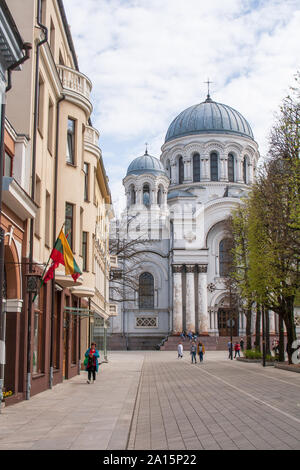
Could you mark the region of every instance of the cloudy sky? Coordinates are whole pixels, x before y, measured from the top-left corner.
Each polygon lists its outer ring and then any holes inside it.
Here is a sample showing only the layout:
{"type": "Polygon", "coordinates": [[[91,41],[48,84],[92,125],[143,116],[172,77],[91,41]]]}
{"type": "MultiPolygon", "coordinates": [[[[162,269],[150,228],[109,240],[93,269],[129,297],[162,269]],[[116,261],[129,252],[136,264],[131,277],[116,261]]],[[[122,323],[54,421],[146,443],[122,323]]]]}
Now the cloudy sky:
{"type": "Polygon", "coordinates": [[[101,133],[100,142],[114,202],[117,203],[123,193],[122,181],[131,160],[145,152],[145,142],[149,142],[149,153],[158,157],[169,125],[178,114],[188,107],[205,100],[208,86],[204,83],[208,78],[212,81],[211,95],[214,100],[231,106],[241,112],[250,123],[262,155],[266,153],[268,133],[274,119],[274,114],[293,82],[296,71],[300,69],[300,0],[100,0],[85,0],[83,8],[81,0],[64,0],[65,7],[79,61],[80,70],[90,78],[93,84],[92,100],[94,107],[92,118],[93,124],[101,133]]]}

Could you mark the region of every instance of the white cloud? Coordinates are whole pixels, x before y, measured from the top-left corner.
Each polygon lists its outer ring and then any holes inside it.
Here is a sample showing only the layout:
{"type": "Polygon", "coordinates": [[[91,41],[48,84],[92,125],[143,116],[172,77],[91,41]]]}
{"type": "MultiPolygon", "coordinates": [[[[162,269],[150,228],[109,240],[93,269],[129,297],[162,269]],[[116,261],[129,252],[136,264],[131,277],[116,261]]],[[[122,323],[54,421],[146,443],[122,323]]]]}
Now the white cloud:
{"type": "Polygon", "coordinates": [[[207,86],[203,83],[209,76],[212,81],[212,97],[239,110],[251,124],[262,154],[266,153],[268,133],[273,119],[273,114],[288,91],[300,62],[299,36],[300,26],[300,6],[298,0],[213,0],[207,2],[196,0],[115,0],[85,0],[83,9],[81,0],[64,0],[65,6],[73,37],[81,71],[93,81],[93,123],[101,132],[101,143],[104,160],[110,180],[113,197],[123,191],[121,180],[131,159],[143,153],[145,140],[151,143],[149,150],[157,157],[169,124],[182,110],[205,99],[207,86]]]}

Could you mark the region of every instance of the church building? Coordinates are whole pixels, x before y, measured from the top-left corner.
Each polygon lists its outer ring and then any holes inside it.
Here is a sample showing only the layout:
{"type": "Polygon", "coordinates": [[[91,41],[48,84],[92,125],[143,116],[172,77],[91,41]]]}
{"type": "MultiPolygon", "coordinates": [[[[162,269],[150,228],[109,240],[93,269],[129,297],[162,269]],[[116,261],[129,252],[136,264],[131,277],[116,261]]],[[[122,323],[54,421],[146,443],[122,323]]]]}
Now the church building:
{"type": "MultiPolygon", "coordinates": [[[[129,231],[131,238],[138,240],[137,249],[139,260],[134,271],[136,286],[132,296],[119,303],[119,315],[111,320],[112,343],[115,335],[123,336],[129,342],[146,346],[146,340],[158,343],[160,338],[191,331],[203,336],[217,337],[230,335],[230,300],[226,283],[229,249],[226,233],[225,220],[240,203],[254,181],[259,155],[258,145],[248,122],[238,111],[227,105],[216,102],[208,94],[206,100],[181,112],[169,126],[159,159],[149,155],[147,149],[144,155],[133,160],[123,181],[127,198],[127,207],[122,219],[127,221],[127,228],[132,224],[135,228],[129,231]],[[141,240],[145,241],[141,250],[141,240]]],[[[234,336],[245,336],[246,319],[241,305],[232,329],[234,336]]],[[[275,319],[271,312],[270,329],[275,331],[275,319]]],[[[130,258],[123,263],[131,263],[130,258]]]]}

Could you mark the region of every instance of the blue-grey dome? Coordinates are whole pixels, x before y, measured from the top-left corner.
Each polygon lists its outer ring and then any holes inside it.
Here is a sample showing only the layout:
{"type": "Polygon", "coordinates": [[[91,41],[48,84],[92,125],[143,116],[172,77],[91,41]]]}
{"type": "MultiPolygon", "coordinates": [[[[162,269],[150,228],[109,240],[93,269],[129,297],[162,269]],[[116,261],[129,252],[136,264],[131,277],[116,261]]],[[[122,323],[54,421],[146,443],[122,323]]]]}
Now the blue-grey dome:
{"type": "Polygon", "coordinates": [[[164,169],[163,165],[160,160],[148,154],[147,150],[144,155],[137,158],[132,161],[128,168],[126,177],[131,174],[137,174],[137,175],[145,173],[162,174],[166,175],[165,169],[164,169]]]}
{"type": "Polygon", "coordinates": [[[179,114],[173,121],[170,126],[166,135],[165,142],[181,137],[191,135],[205,133],[220,133],[240,135],[250,138],[254,140],[253,132],[249,124],[246,120],[240,113],[229,106],[219,103],[213,101],[208,95],[206,101],[190,107],[179,114]]]}

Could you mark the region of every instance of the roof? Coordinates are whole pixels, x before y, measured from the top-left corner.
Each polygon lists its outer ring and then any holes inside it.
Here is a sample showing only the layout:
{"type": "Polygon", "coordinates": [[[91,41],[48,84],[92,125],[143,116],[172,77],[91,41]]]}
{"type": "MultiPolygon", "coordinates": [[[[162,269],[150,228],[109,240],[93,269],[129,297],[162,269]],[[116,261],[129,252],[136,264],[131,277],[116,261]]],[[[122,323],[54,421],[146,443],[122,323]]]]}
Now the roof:
{"type": "Polygon", "coordinates": [[[247,121],[239,112],[227,105],[215,102],[208,95],[207,99],[203,102],[190,107],[179,114],[170,125],[166,135],[165,142],[184,136],[206,133],[215,133],[232,134],[244,136],[254,140],[252,129],[247,121]]]}
{"type": "Polygon", "coordinates": [[[160,160],[148,154],[147,150],[144,155],[136,158],[131,163],[128,168],[127,172],[127,176],[131,174],[142,174],[147,173],[158,174],[162,174],[166,176],[166,172],[160,160]]]}

